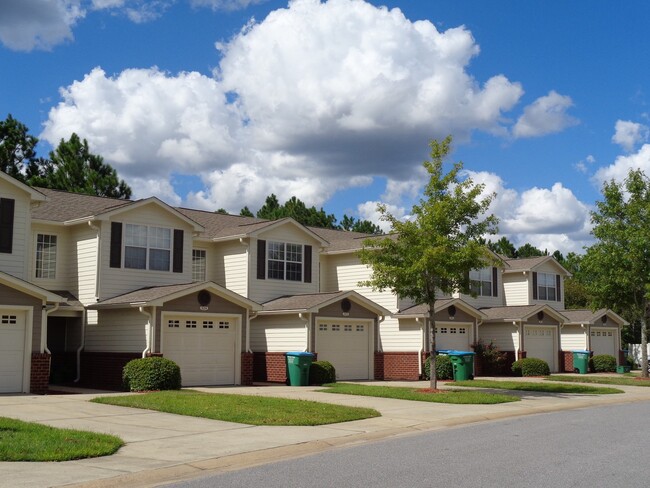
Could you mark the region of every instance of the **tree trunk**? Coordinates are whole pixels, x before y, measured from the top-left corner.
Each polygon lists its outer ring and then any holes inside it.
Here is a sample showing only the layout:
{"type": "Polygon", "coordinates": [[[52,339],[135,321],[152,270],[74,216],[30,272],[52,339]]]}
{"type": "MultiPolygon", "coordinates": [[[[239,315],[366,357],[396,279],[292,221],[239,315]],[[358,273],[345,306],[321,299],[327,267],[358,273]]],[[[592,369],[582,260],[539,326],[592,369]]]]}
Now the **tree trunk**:
{"type": "Polygon", "coordinates": [[[429,313],[430,335],[430,388],[435,390],[437,387],[436,362],[436,335],[435,312],[435,300],[429,303],[429,313]]]}

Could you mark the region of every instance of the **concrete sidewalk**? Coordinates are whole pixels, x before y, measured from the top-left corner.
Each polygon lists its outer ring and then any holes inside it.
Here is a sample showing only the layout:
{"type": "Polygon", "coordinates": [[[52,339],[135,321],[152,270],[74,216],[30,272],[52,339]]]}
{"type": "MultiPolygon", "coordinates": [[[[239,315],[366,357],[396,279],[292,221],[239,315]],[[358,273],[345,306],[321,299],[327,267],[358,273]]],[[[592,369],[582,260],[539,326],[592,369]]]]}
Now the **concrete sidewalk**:
{"type": "MultiPolygon", "coordinates": [[[[80,486],[95,487],[116,486],[145,487],[212,472],[230,470],[313,453],[328,449],[412,433],[495,419],[583,407],[650,400],[650,387],[619,387],[625,394],[599,396],[531,393],[520,392],[521,402],[493,405],[454,405],[319,393],[318,387],[254,386],[241,387],[195,388],[207,392],[275,396],[374,408],[380,411],[382,417],[344,423],[313,427],[253,426],[91,403],[87,400],[99,395],[95,393],[38,396],[32,395],[0,395],[0,415],[54,426],[115,434],[127,443],[114,456],[58,463],[0,463],[0,487],[80,486]]],[[[427,388],[429,382],[377,382],[376,384],[427,388]]]]}

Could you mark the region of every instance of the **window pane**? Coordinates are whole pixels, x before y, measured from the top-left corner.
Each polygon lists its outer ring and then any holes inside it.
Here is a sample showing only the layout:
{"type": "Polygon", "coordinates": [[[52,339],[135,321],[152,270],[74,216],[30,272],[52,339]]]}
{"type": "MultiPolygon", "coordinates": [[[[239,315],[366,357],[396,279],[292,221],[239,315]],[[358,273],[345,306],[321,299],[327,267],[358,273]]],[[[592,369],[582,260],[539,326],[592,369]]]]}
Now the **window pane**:
{"type": "Polygon", "coordinates": [[[55,277],[56,265],[56,257],[57,237],[52,235],[37,234],[37,237],[35,273],[37,278],[54,279],[55,277]]]}
{"type": "Polygon", "coordinates": [[[551,287],[547,288],[547,300],[551,301],[555,301],[556,299],[556,292],[555,288],[549,288],[551,287]]]}
{"type": "Polygon", "coordinates": [[[284,260],[284,244],[276,242],[267,242],[268,252],[268,259],[279,260],[284,260]]]}
{"type": "Polygon", "coordinates": [[[302,281],[302,263],[297,263],[287,262],[286,265],[287,272],[286,277],[287,280],[296,281],[302,281]]]}
{"type": "Polygon", "coordinates": [[[125,235],[124,240],[125,246],[146,247],[147,245],[147,227],[143,225],[126,224],[125,229],[125,235]]]}
{"type": "Polygon", "coordinates": [[[288,261],[302,263],[302,245],[290,244],[286,244],[286,260],[288,261]]]}
{"type": "Polygon", "coordinates": [[[170,250],[154,249],[149,249],[149,269],[152,270],[165,271],[169,271],[170,267],[170,250]]]}
{"type": "Polygon", "coordinates": [[[268,260],[268,278],[273,279],[279,279],[284,280],[284,261],[278,261],[268,260]]]}
{"type": "Polygon", "coordinates": [[[539,287],[538,290],[538,296],[539,300],[547,300],[547,291],[546,287],[539,287]]]}
{"type": "Polygon", "coordinates": [[[192,271],[193,281],[206,281],[206,251],[194,249],[192,252],[192,271]]]}
{"type": "Polygon", "coordinates": [[[149,247],[153,248],[166,249],[171,249],[171,230],[167,228],[151,227],[148,229],[149,233],[149,247]]]}
{"type": "Polygon", "coordinates": [[[483,281],[481,282],[482,286],[481,295],[486,297],[492,295],[492,283],[488,281],[483,281]]]}
{"type": "Polygon", "coordinates": [[[124,264],[125,268],[138,269],[146,269],[146,248],[136,247],[130,247],[126,246],[125,249],[125,259],[124,264]]]}

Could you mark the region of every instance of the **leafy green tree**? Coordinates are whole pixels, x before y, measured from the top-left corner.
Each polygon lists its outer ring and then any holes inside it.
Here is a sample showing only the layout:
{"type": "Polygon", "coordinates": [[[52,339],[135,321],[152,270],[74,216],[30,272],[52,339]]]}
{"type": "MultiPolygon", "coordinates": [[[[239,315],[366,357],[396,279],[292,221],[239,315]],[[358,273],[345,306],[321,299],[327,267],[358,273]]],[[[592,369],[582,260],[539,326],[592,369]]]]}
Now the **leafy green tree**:
{"type": "Polygon", "coordinates": [[[327,214],[322,208],[318,210],[313,206],[308,208],[302,201],[294,196],[281,205],[274,193],[267,197],[264,205],[256,213],[256,217],[271,220],[275,220],[290,217],[304,225],[325,228],[336,228],[336,217],[332,214],[327,214]]]}
{"type": "Polygon", "coordinates": [[[586,285],[596,307],[606,307],[618,311],[631,323],[639,323],[641,328],[642,377],[648,377],[647,336],[647,324],[650,319],[650,180],[641,170],[630,170],[623,184],[612,180],[603,187],[603,200],[597,202],[597,208],[591,216],[596,243],[588,249],[581,263],[581,268],[587,277],[586,285]]]}
{"type": "Polygon", "coordinates": [[[216,210],[215,213],[222,214],[228,214],[228,211],[224,208],[220,208],[216,210]]]}
{"type": "Polygon", "coordinates": [[[246,205],[244,208],[242,208],[239,215],[241,216],[248,217],[253,217],[255,216],[246,205]]]}
{"type": "MultiPolygon", "coordinates": [[[[430,178],[424,190],[423,198],[412,209],[410,220],[401,221],[389,213],[385,205],[378,205],[381,219],[391,224],[392,236],[367,239],[359,255],[362,262],[373,269],[369,280],[360,284],[380,291],[388,289],[397,295],[428,305],[431,336],[431,352],[436,351],[435,320],[435,304],[438,293],[450,294],[457,290],[471,295],[469,275],[470,270],[484,267],[492,258],[486,247],[478,241],[481,236],[496,233],[497,218],[493,215],[484,216],[494,196],[481,197],[485,186],[479,184],[475,185],[471,179],[460,180],[459,175],[463,165],[458,161],[448,173],[443,173],[443,161],[450,151],[451,136],[442,141],[431,140],[431,161],[425,161],[424,166],[430,178]]],[[[434,352],[431,367],[431,388],[436,388],[436,365],[434,352]]]]}
{"type": "Polygon", "coordinates": [[[581,264],[583,256],[572,252],[569,252],[566,257],[559,261],[573,276],[564,280],[564,300],[566,309],[582,309],[591,307],[591,301],[586,285],[585,287],[581,264]]]}
{"type": "Polygon", "coordinates": [[[68,141],[62,139],[56,149],[50,153],[50,160],[41,160],[37,173],[31,175],[27,182],[31,185],[62,190],[76,193],[126,199],[130,198],[132,191],[126,183],[118,178],[116,170],[104,162],[102,157],[91,153],[86,139],[81,140],[77,134],[73,133],[68,141]]]}
{"type": "Polygon", "coordinates": [[[516,254],[516,258],[521,258],[538,257],[548,255],[547,252],[542,251],[529,243],[527,243],[517,249],[516,254]]]}
{"type": "Polygon", "coordinates": [[[0,122],[0,170],[21,181],[25,182],[25,177],[22,170],[29,171],[33,171],[36,158],[35,148],[38,142],[38,138],[30,134],[28,128],[9,114],[6,120],[0,122]]]}
{"type": "Polygon", "coordinates": [[[379,235],[383,233],[382,229],[377,225],[368,220],[361,220],[344,214],[343,218],[340,222],[338,226],[339,229],[342,230],[379,235]]]}
{"type": "Polygon", "coordinates": [[[488,248],[494,252],[503,256],[510,258],[517,258],[517,253],[516,249],[512,243],[508,238],[504,236],[495,242],[489,241],[487,243],[488,248]]]}

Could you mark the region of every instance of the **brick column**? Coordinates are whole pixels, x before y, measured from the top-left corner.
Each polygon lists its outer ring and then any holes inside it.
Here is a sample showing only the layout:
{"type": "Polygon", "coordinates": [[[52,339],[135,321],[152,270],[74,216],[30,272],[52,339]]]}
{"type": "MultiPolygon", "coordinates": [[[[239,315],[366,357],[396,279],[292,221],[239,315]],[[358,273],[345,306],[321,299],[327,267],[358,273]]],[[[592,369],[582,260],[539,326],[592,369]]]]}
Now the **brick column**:
{"type": "Polygon", "coordinates": [[[46,353],[32,353],[31,362],[30,387],[30,393],[39,394],[46,394],[48,390],[50,370],[50,355],[46,353]]]}
{"type": "Polygon", "coordinates": [[[376,351],[374,354],[374,380],[384,380],[384,353],[376,351]]]}
{"type": "Polygon", "coordinates": [[[248,386],[253,384],[254,353],[243,352],[241,355],[241,385],[248,386]]]}

